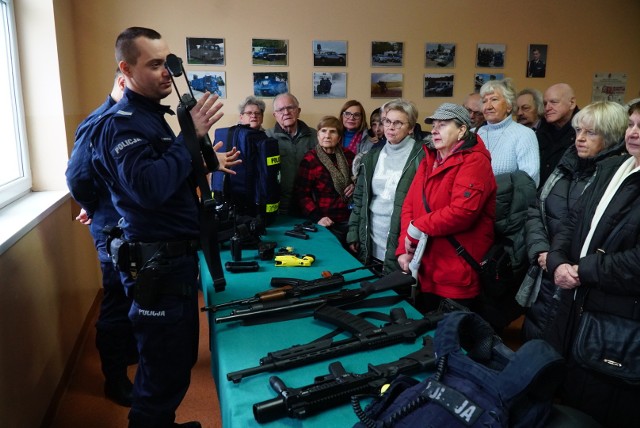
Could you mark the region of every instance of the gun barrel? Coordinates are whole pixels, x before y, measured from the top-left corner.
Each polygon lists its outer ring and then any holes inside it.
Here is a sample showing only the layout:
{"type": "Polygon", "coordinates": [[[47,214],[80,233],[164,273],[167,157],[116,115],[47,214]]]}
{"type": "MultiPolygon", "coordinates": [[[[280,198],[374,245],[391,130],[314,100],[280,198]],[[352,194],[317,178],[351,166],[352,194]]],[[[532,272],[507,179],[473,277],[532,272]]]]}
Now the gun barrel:
{"type": "Polygon", "coordinates": [[[238,383],[245,377],[269,371],[271,371],[275,368],[275,364],[266,364],[250,368],[228,373],[227,376],[227,380],[234,383],[238,383]]]}
{"type": "Polygon", "coordinates": [[[252,307],[247,309],[233,311],[230,315],[215,318],[215,323],[222,323],[227,322],[270,317],[284,313],[298,311],[298,310],[318,307],[324,303],[324,299],[312,299],[305,301],[296,298],[275,302],[279,305],[256,305],[256,308],[252,307]]]}

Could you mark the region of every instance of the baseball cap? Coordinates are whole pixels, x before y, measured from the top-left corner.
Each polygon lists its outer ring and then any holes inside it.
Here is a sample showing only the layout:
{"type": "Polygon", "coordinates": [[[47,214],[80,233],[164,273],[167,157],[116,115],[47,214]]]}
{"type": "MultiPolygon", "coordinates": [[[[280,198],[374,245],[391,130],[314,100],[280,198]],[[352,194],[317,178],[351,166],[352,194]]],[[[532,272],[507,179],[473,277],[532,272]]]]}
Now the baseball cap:
{"type": "Polygon", "coordinates": [[[471,128],[471,122],[469,114],[467,110],[462,106],[457,104],[451,103],[444,103],[439,106],[431,116],[425,118],[424,122],[427,124],[432,124],[434,120],[448,120],[457,119],[467,126],[469,128],[471,128]]]}

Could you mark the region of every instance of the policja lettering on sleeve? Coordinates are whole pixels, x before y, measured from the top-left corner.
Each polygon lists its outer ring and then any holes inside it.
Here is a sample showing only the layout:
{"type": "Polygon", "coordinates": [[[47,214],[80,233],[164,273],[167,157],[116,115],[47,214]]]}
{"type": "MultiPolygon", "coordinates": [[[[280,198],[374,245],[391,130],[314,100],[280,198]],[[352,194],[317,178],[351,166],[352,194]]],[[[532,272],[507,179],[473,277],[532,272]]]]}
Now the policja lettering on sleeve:
{"type": "Polygon", "coordinates": [[[138,138],[129,138],[117,144],[114,149],[115,155],[118,155],[124,148],[135,144],[143,141],[142,139],[138,138]]]}

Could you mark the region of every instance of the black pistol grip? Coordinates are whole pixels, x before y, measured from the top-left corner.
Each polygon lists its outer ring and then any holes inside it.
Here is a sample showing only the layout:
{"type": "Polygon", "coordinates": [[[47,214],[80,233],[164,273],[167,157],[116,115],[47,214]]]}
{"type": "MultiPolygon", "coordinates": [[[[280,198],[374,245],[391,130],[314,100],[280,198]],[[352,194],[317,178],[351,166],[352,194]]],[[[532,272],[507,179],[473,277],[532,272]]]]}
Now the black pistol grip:
{"type": "Polygon", "coordinates": [[[346,311],[333,306],[323,305],[314,312],[314,318],[328,323],[340,328],[353,334],[366,334],[366,333],[377,329],[377,327],[363,318],[346,311]]]}

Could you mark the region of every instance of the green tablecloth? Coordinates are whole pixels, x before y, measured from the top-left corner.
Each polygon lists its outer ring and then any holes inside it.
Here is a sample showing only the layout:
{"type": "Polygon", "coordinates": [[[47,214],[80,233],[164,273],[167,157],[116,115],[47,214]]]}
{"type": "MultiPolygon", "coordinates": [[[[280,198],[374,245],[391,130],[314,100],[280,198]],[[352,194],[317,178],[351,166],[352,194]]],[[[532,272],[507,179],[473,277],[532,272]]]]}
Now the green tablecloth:
{"type": "MultiPolygon", "coordinates": [[[[333,361],[341,361],[348,372],[366,373],[368,363],[377,364],[391,362],[420,348],[421,341],[411,344],[402,344],[364,353],[358,353],[289,370],[275,373],[264,373],[246,378],[237,384],[225,380],[227,373],[259,365],[259,359],[269,352],[309,342],[332,331],[334,327],[310,317],[257,325],[246,326],[238,322],[215,324],[215,314],[208,314],[211,336],[211,362],[213,376],[216,382],[224,427],[250,427],[254,426],[283,427],[299,426],[310,427],[350,427],[358,420],[349,404],[300,420],[286,418],[268,424],[260,425],[253,419],[252,404],[276,397],[268,382],[269,377],[276,373],[290,387],[296,388],[312,383],[315,376],[328,374],[328,365],[333,361]]],[[[224,292],[214,293],[210,275],[206,269],[201,269],[201,280],[206,304],[210,305],[252,296],[256,293],[270,288],[270,279],[275,276],[314,279],[321,277],[323,271],[338,272],[360,266],[359,261],[343,249],[335,237],[327,230],[319,225],[318,232],[307,232],[311,239],[305,240],[288,237],[283,233],[302,220],[283,217],[270,226],[262,241],[276,241],[279,247],[292,245],[297,254],[313,254],[317,258],[311,267],[276,267],[273,261],[260,261],[257,250],[243,250],[243,261],[259,261],[260,271],[248,273],[225,273],[227,285],[224,292]]],[[[404,301],[394,306],[402,306],[410,318],[420,317],[419,313],[404,301]]],[[[345,275],[347,280],[371,275],[366,269],[345,275]]],[[[221,256],[223,264],[231,259],[227,245],[221,256]]],[[[373,309],[389,314],[390,306],[373,309]]],[[[222,310],[219,316],[229,313],[222,310]]],[[[201,256],[201,266],[205,266],[201,256]]]]}

